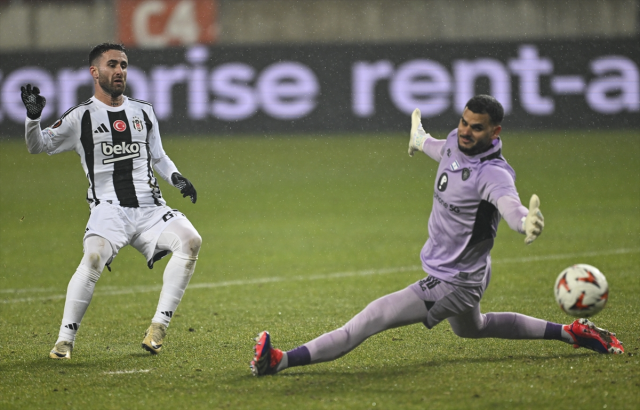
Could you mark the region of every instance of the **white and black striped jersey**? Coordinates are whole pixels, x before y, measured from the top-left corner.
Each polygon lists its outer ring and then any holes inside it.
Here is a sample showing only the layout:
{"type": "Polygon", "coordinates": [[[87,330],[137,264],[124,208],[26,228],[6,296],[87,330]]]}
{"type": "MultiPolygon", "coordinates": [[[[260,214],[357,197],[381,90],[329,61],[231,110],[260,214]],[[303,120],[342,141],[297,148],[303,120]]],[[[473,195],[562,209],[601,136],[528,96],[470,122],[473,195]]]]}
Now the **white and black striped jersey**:
{"type": "Polygon", "coordinates": [[[125,97],[122,106],[112,107],[92,98],[70,109],[53,125],[43,130],[40,129],[39,120],[26,119],[26,140],[30,153],[46,152],[50,155],[73,150],[80,156],[83,169],[89,181],[87,201],[95,204],[106,201],[125,207],[141,207],[165,205],[154,172],[154,167],[161,177],[171,184],[170,177],[173,172],[178,172],[177,168],[167,156],[163,149],[158,128],[158,122],[150,103],[125,97]]]}

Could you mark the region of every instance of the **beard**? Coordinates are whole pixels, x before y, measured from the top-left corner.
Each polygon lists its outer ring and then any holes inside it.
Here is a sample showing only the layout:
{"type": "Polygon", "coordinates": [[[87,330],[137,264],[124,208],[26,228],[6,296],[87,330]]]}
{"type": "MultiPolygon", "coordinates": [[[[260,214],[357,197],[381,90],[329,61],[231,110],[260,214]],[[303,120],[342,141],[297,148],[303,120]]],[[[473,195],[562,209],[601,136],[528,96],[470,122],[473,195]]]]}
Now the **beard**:
{"type": "Polygon", "coordinates": [[[113,98],[117,98],[123,94],[126,88],[126,81],[123,79],[122,87],[112,85],[108,78],[101,76],[99,76],[98,82],[101,88],[106,92],[113,98]]]}
{"type": "Polygon", "coordinates": [[[471,147],[467,148],[460,145],[458,140],[458,147],[461,152],[468,156],[473,156],[484,152],[488,150],[492,147],[492,140],[485,141],[483,140],[479,140],[471,147]]]}

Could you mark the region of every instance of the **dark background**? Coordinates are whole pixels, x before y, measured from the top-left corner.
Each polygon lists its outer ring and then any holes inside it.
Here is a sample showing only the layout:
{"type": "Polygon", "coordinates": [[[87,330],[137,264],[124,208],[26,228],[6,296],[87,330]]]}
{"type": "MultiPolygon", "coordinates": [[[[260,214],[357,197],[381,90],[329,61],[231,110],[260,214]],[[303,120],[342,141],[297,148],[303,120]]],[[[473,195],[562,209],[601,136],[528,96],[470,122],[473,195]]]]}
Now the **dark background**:
{"type": "MultiPolygon", "coordinates": [[[[430,59],[442,64],[453,78],[452,61],[459,59],[474,60],[480,58],[490,58],[500,61],[508,68],[508,61],[518,58],[518,48],[525,44],[537,47],[540,58],[549,58],[554,63],[553,75],[580,75],[588,83],[593,77],[589,63],[596,58],[615,55],[625,57],[640,67],[640,47],[635,39],[584,40],[414,44],[347,45],[217,46],[209,48],[209,59],[204,63],[210,73],[218,65],[229,62],[241,62],[253,67],[258,75],[266,67],[278,61],[297,61],[309,67],[317,77],[320,87],[316,108],[304,118],[293,120],[274,119],[259,109],[252,117],[238,121],[222,121],[210,115],[202,120],[190,119],[187,114],[187,87],[183,83],[175,86],[172,93],[174,110],[172,117],[159,123],[163,134],[211,134],[303,132],[383,132],[405,130],[408,114],[400,111],[390,99],[387,79],[377,84],[375,100],[376,114],[368,118],[359,118],[352,112],[352,64],[357,61],[389,60],[396,67],[407,61],[418,59],[430,59]]],[[[586,102],[585,95],[552,95],[549,75],[540,76],[540,95],[554,97],[556,111],[550,115],[534,115],[526,112],[519,102],[519,77],[511,73],[512,110],[503,123],[504,129],[583,129],[640,128],[640,112],[627,110],[616,114],[603,114],[593,111],[586,102]]],[[[80,69],[87,66],[87,52],[28,52],[2,53],[0,86],[3,93],[20,91],[4,89],[4,82],[12,71],[23,67],[32,66],[43,68],[55,77],[58,70],[65,67],[80,69]]],[[[129,50],[128,55],[130,64],[144,70],[148,76],[154,66],[190,65],[185,58],[186,48],[172,48],[160,50],[129,50]]],[[[456,126],[459,113],[453,109],[453,85],[450,108],[442,114],[425,120],[425,126],[432,130],[447,130],[456,126]]],[[[22,137],[24,132],[23,122],[15,122],[3,112],[0,130],[1,137],[22,137]]],[[[78,103],[92,96],[92,86],[78,89],[78,103]]],[[[488,93],[488,80],[480,78],[476,83],[476,93],[488,93]]],[[[43,120],[43,127],[52,124],[59,113],[56,106],[55,114],[43,120]]],[[[632,92],[638,93],[639,84],[631,82],[632,92]]],[[[55,105],[55,97],[46,96],[55,105]]],[[[210,101],[215,97],[210,91],[210,101]]]]}

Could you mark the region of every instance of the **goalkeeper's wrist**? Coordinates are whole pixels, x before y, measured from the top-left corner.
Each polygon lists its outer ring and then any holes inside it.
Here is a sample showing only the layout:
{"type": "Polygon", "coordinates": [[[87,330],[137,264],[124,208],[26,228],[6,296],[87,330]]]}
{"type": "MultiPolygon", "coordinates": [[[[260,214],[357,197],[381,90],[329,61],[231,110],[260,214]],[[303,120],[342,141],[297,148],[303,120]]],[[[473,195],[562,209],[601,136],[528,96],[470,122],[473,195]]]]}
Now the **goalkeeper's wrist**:
{"type": "Polygon", "coordinates": [[[523,216],[521,219],[521,229],[520,233],[525,234],[526,234],[526,216],[523,216]]]}
{"type": "Polygon", "coordinates": [[[424,152],[423,148],[426,141],[429,136],[429,134],[422,134],[418,133],[418,134],[414,139],[413,148],[420,151],[424,152]]]}

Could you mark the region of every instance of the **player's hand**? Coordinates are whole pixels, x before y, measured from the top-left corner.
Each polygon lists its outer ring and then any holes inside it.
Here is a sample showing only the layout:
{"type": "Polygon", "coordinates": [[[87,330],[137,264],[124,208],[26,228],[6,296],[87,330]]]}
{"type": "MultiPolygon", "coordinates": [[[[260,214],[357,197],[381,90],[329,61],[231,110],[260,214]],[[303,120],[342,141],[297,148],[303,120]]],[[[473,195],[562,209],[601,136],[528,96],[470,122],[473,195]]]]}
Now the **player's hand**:
{"type": "Polygon", "coordinates": [[[425,132],[422,126],[421,121],[421,111],[417,108],[412,112],[412,125],[410,133],[410,138],[408,152],[410,156],[413,156],[414,152],[423,150],[423,146],[426,140],[430,135],[425,132]]]}
{"type": "Polygon", "coordinates": [[[532,243],[541,233],[544,227],[544,218],[539,208],[540,206],[540,201],[537,195],[533,194],[530,200],[529,209],[528,213],[524,220],[525,240],[525,244],[528,245],[532,243]]]}
{"type": "Polygon", "coordinates": [[[39,118],[46,104],[46,98],[40,95],[40,89],[34,85],[33,89],[30,83],[25,86],[21,86],[21,97],[24,104],[27,110],[27,117],[34,120],[39,118]]]}
{"type": "Polygon", "coordinates": [[[197,197],[197,193],[192,183],[187,179],[177,172],[172,174],[171,179],[172,182],[176,188],[180,189],[180,191],[183,195],[183,198],[189,196],[192,203],[196,204],[197,197]]]}

